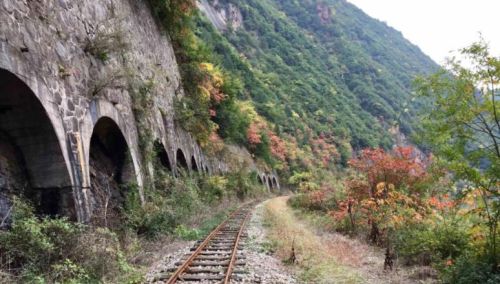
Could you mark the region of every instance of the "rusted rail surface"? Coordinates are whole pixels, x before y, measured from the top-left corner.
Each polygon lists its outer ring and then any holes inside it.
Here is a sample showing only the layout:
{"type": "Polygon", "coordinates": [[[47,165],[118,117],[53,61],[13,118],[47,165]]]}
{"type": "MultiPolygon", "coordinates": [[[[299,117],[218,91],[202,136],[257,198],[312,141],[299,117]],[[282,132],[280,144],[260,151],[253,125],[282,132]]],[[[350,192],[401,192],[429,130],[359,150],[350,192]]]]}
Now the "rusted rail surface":
{"type": "Polygon", "coordinates": [[[216,228],[196,247],[191,250],[195,251],[182,262],[176,264],[180,265],[175,269],[166,283],[171,284],[181,281],[185,282],[189,281],[222,283],[226,284],[231,282],[236,266],[240,266],[245,263],[238,254],[242,240],[245,236],[244,231],[245,226],[251,214],[253,204],[248,204],[243,206],[231,214],[229,218],[222,223],[216,228]]]}

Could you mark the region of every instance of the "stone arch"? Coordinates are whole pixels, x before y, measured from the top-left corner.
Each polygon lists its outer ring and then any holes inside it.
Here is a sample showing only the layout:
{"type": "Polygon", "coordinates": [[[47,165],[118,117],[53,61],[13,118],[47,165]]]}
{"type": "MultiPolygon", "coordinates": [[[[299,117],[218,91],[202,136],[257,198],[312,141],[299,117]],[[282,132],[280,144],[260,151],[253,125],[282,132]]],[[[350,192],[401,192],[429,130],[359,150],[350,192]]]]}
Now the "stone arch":
{"type": "Polygon", "coordinates": [[[132,182],[136,182],[136,175],[130,149],[123,133],[116,122],[112,119],[108,117],[101,117],[95,124],[90,140],[89,153],[90,186],[91,200],[91,205],[93,213],[93,219],[97,224],[105,226],[113,226],[119,222],[119,217],[121,208],[126,198],[123,186],[132,182]]]}
{"type": "Polygon", "coordinates": [[[182,168],[187,171],[189,169],[186,158],[183,151],[180,149],[178,149],[176,153],[176,162],[177,168],[182,168]]]}
{"type": "Polygon", "coordinates": [[[258,175],[257,176],[257,177],[259,184],[264,185],[264,182],[262,176],[258,175]]]}
{"type": "Polygon", "coordinates": [[[169,171],[172,171],[172,166],[167,152],[164,146],[160,141],[161,140],[156,140],[154,143],[154,150],[156,157],[156,158],[160,165],[161,165],[169,171]]]}
{"type": "Polygon", "coordinates": [[[272,180],[273,188],[278,189],[279,189],[277,178],[274,176],[273,175],[272,180]]]}
{"type": "MultiPolygon", "coordinates": [[[[34,204],[41,214],[54,215],[65,215],[71,218],[76,218],[75,205],[72,193],[72,182],[71,167],[68,161],[68,147],[64,134],[64,128],[61,121],[53,118],[58,117],[58,113],[51,108],[46,108],[43,103],[27,84],[9,71],[0,68],[0,206],[3,193],[8,195],[22,191],[33,200],[34,204]]],[[[9,202],[5,197],[3,202],[9,202]]]]}
{"type": "Polygon", "coordinates": [[[193,171],[198,172],[199,170],[198,165],[194,156],[192,156],[191,159],[191,166],[193,171]]]}
{"type": "MultiPolygon", "coordinates": [[[[80,129],[82,137],[82,141],[85,154],[85,165],[89,165],[90,161],[90,155],[91,139],[95,129],[96,124],[102,119],[104,118],[112,120],[114,124],[124,138],[128,148],[135,175],[134,179],[129,181],[136,182],[140,188],[141,198],[142,200],[142,179],[140,167],[138,159],[139,156],[137,147],[138,141],[132,138],[133,136],[128,129],[127,124],[120,113],[113,104],[107,101],[98,99],[91,101],[89,107],[89,111],[80,129]]],[[[88,167],[84,171],[86,174],[84,183],[86,187],[90,187],[90,173],[88,167]]]]}
{"type": "Polygon", "coordinates": [[[266,179],[267,185],[270,190],[274,188],[273,187],[272,183],[271,178],[270,176],[266,176],[266,179]]]}

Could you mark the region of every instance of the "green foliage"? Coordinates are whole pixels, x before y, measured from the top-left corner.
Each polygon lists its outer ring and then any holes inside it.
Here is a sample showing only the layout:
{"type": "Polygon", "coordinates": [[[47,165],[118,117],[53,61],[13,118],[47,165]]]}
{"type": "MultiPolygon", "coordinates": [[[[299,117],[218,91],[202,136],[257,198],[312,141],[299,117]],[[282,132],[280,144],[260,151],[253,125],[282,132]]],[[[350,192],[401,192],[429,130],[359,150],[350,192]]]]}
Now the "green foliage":
{"type": "Polygon", "coordinates": [[[188,177],[183,179],[176,179],[171,176],[162,176],[163,187],[146,189],[144,193],[145,203],[141,204],[137,188],[128,190],[128,194],[124,212],[126,217],[126,225],[139,234],[151,238],[164,234],[172,233],[177,226],[183,222],[200,208],[203,208],[203,201],[199,196],[200,189],[197,185],[195,180],[188,177]]]}
{"type": "Polygon", "coordinates": [[[317,180],[315,175],[314,175],[310,172],[294,172],[294,174],[290,177],[288,182],[293,185],[295,185],[297,189],[301,192],[306,192],[313,191],[319,189],[319,184],[317,184],[317,180]]]}
{"type": "Polygon", "coordinates": [[[454,265],[446,269],[443,277],[444,283],[462,284],[475,283],[479,283],[492,284],[500,282],[500,272],[491,270],[491,264],[484,255],[479,255],[469,252],[468,253],[461,255],[456,261],[454,265]]]}
{"type": "Polygon", "coordinates": [[[257,176],[255,172],[247,172],[244,170],[240,170],[240,171],[228,174],[228,186],[238,198],[243,199],[249,196],[253,196],[253,197],[257,196],[262,193],[257,191],[256,189],[262,189],[257,180],[257,176]]]}
{"type": "Polygon", "coordinates": [[[461,184],[460,193],[464,198],[475,197],[479,199],[474,205],[470,205],[470,213],[477,216],[477,226],[487,225],[488,233],[486,247],[488,260],[491,264],[493,270],[498,271],[499,257],[498,241],[500,217],[500,144],[498,140],[500,136],[500,100],[498,99],[500,74],[500,58],[491,55],[487,44],[482,40],[460,51],[459,58],[453,58],[448,62],[446,69],[426,78],[419,79],[416,83],[420,95],[431,100],[432,104],[426,111],[422,121],[425,130],[421,133],[422,141],[427,144],[440,159],[443,166],[451,171],[455,179],[461,184]],[[466,60],[469,65],[465,66],[459,59],[466,60]]]}
{"type": "Polygon", "coordinates": [[[223,176],[210,176],[208,177],[204,177],[200,179],[201,186],[202,190],[201,194],[204,200],[206,200],[209,204],[213,204],[214,202],[221,201],[227,193],[228,182],[228,178],[223,176]]]}
{"type": "Polygon", "coordinates": [[[326,5],[331,9],[331,20],[323,23],[317,15],[317,1],[285,1],[273,0],[257,1],[225,0],[219,5],[234,4],[241,10],[244,20],[244,26],[236,30],[230,29],[220,36],[205,20],[198,20],[198,34],[215,54],[214,58],[229,72],[240,77],[246,92],[239,95],[252,98],[259,112],[283,131],[292,135],[303,129],[313,129],[315,137],[321,134],[338,136],[337,144],[341,144],[340,138],[345,138],[356,148],[380,145],[387,147],[391,146],[390,135],[382,129],[395,123],[401,124],[404,131],[411,132],[411,121],[412,107],[407,114],[398,102],[409,101],[411,81],[416,74],[427,73],[437,66],[414,46],[402,38],[401,34],[381,23],[368,17],[353,6],[343,1],[326,1],[326,5]],[[379,122],[378,117],[383,117],[386,122],[379,122]]]}
{"type": "Polygon", "coordinates": [[[175,228],[174,232],[176,236],[184,240],[191,240],[191,241],[199,239],[201,236],[201,234],[199,230],[198,229],[194,229],[188,228],[184,225],[181,224],[175,228]]]}
{"type": "Polygon", "coordinates": [[[224,101],[218,106],[217,111],[217,115],[213,120],[218,124],[219,128],[218,132],[221,137],[222,138],[231,143],[235,143],[241,145],[247,145],[247,135],[246,137],[247,130],[250,124],[250,118],[243,113],[242,113],[232,97],[224,101]]]}
{"type": "Polygon", "coordinates": [[[467,251],[470,247],[471,238],[463,223],[458,222],[448,223],[441,222],[436,224],[422,224],[406,226],[396,232],[395,240],[395,246],[400,255],[405,258],[408,263],[424,265],[436,264],[439,267],[443,267],[446,261],[452,259],[456,259],[467,251]]]}
{"type": "Polygon", "coordinates": [[[150,0],[151,7],[158,20],[169,33],[180,69],[185,96],[179,99],[175,105],[176,117],[181,126],[193,134],[200,143],[205,144],[208,140],[210,133],[214,130],[214,126],[210,119],[209,109],[210,101],[206,99],[200,87],[205,79],[206,73],[200,68],[200,64],[206,62],[210,62],[210,54],[202,43],[197,38],[194,33],[193,16],[197,13],[195,1],[189,0],[150,0]]]}
{"type": "Polygon", "coordinates": [[[2,269],[15,269],[24,282],[35,283],[93,283],[98,282],[105,278],[116,279],[117,275],[122,275],[125,279],[127,274],[136,272],[125,264],[123,256],[117,236],[105,228],[93,229],[83,225],[70,222],[66,219],[51,219],[47,218],[39,219],[34,215],[32,206],[19,199],[14,199],[14,205],[12,226],[10,230],[0,232],[0,264],[2,269]]]}
{"type": "Polygon", "coordinates": [[[124,213],[126,217],[126,226],[130,228],[138,234],[151,238],[163,234],[171,232],[177,223],[174,212],[171,207],[167,207],[167,198],[160,192],[148,190],[145,203],[143,207],[139,197],[138,191],[136,190],[129,190],[128,192],[124,213]]]}
{"type": "MultiPolygon", "coordinates": [[[[194,1],[166,0],[149,0],[155,14],[171,36],[180,70],[186,95],[177,100],[175,104],[176,116],[183,127],[195,135],[201,145],[207,145],[211,133],[216,130],[225,141],[245,146],[256,156],[272,166],[278,166],[270,151],[272,145],[267,133],[262,133],[262,142],[254,147],[248,144],[246,135],[250,124],[249,118],[237,108],[236,100],[252,100],[259,114],[276,126],[276,131],[282,137],[289,135],[297,138],[299,148],[307,149],[312,140],[320,136],[335,137],[332,142],[339,148],[341,162],[345,165],[353,148],[381,146],[387,148],[392,145],[391,137],[386,130],[398,123],[405,134],[413,130],[412,117],[415,107],[410,105],[410,83],[414,75],[428,72],[436,67],[434,63],[395,31],[384,24],[370,18],[347,2],[330,0],[323,4],[330,9],[331,19],[324,21],[317,16],[317,1],[306,2],[269,0],[261,1],[221,0],[222,6],[232,3],[242,11],[245,26],[236,30],[230,28],[222,35],[203,18],[199,16],[194,1]],[[226,96],[222,102],[216,104],[205,95],[207,74],[200,66],[208,62],[218,67],[223,75],[223,85],[218,87],[226,96]]],[[[304,167],[305,163],[288,162],[291,167],[304,167]]]]}
{"type": "Polygon", "coordinates": [[[136,120],[139,137],[139,148],[141,152],[144,164],[147,164],[153,160],[154,149],[153,148],[153,139],[152,128],[148,123],[148,119],[149,111],[153,108],[154,102],[152,91],[155,85],[154,80],[152,79],[145,82],[136,82],[136,78],[133,77],[133,74],[129,74],[129,88],[132,100],[133,101],[132,108],[136,120]]]}
{"type": "Polygon", "coordinates": [[[288,202],[293,208],[307,211],[327,213],[328,211],[333,210],[337,208],[336,204],[336,200],[340,199],[338,195],[342,193],[333,192],[311,191],[312,192],[299,193],[290,198],[288,202]]]}
{"type": "MultiPolygon", "coordinates": [[[[190,239],[198,237],[207,232],[206,228],[202,226],[199,231],[187,228],[184,224],[196,215],[201,214],[218,202],[235,197],[242,198],[257,194],[255,189],[259,188],[250,174],[242,172],[225,176],[202,176],[183,174],[176,178],[159,170],[155,174],[155,186],[144,189],[144,204],[142,204],[139,196],[138,189],[133,187],[127,190],[127,198],[124,209],[126,227],[131,229],[138,234],[150,238],[154,238],[166,234],[173,234],[185,239],[190,239]]],[[[206,220],[205,224],[215,225],[213,220],[206,220]]],[[[215,221],[221,220],[221,216],[216,216],[215,221]]]]}
{"type": "Polygon", "coordinates": [[[124,32],[119,29],[114,28],[114,31],[103,31],[100,26],[93,39],[89,40],[84,48],[85,52],[88,52],[105,63],[109,58],[111,53],[122,53],[128,48],[128,44],[125,40],[125,36],[124,32]]]}
{"type": "Polygon", "coordinates": [[[236,208],[231,207],[216,214],[207,220],[205,220],[201,226],[197,228],[189,228],[182,224],[179,225],[175,228],[174,233],[176,236],[184,240],[197,240],[201,239],[208,234],[224,220],[228,217],[228,214],[236,208]]]}
{"type": "Polygon", "coordinates": [[[268,137],[267,133],[261,133],[261,143],[257,144],[255,148],[251,149],[251,151],[255,156],[259,157],[268,164],[270,165],[274,165],[274,160],[271,154],[269,137],[268,137]]]}

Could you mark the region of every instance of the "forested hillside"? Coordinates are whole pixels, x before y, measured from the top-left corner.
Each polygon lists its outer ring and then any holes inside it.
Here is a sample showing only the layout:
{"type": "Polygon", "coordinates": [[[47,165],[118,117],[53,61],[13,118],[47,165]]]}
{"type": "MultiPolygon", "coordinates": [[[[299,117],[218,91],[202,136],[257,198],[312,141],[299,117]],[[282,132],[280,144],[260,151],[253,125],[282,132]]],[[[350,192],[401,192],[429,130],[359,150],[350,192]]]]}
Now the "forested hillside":
{"type": "MultiPolygon", "coordinates": [[[[350,157],[352,150],[376,146],[391,147],[392,139],[388,132],[389,127],[399,124],[402,131],[408,135],[413,130],[412,120],[419,103],[411,100],[411,84],[417,74],[428,74],[437,69],[437,65],[416,47],[404,38],[401,33],[381,22],[371,18],[354,6],[343,0],[307,1],[252,0],[224,0],[220,1],[208,1],[211,7],[219,13],[232,9],[234,13],[241,13],[242,21],[234,27],[229,15],[227,27],[216,31],[206,18],[198,21],[196,34],[214,53],[214,61],[243,82],[237,100],[251,100],[259,114],[267,119],[276,133],[286,141],[287,152],[295,146],[323,160],[322,151],[330,146],[329,159],[337,154],[336,162],[344,162],[350,157]],[[315,151],[314,144],[324,144],[319,151],[315,151]]],[[[229,117],[225,117],[220,115],[214,119],[220,124],[219,134],[231,138],[231,125],[224,125],[229,117]]],[[[291,168],[307,165],[299,156],[286,154],[286,159],[291,168]]]]}

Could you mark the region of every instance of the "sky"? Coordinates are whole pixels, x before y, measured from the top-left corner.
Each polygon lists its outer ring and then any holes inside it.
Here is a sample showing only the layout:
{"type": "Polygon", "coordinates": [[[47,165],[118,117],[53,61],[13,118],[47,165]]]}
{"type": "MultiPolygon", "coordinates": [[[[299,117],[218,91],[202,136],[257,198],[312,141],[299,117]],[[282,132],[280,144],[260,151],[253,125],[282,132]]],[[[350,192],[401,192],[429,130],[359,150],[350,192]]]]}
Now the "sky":
{"type": "Polygon", "coordinates": [[[492,54],[500,57],[500,0],[346,0],[361,9],[370,16],[385,22],[390,26],[402,32],[405,37],[421,48],[421,50],[437,62],[443,65],[446,57],[450,56],[450,51],[465,47],[478,40],[480,31],[485,40],[490,44],[492,54]]]}

